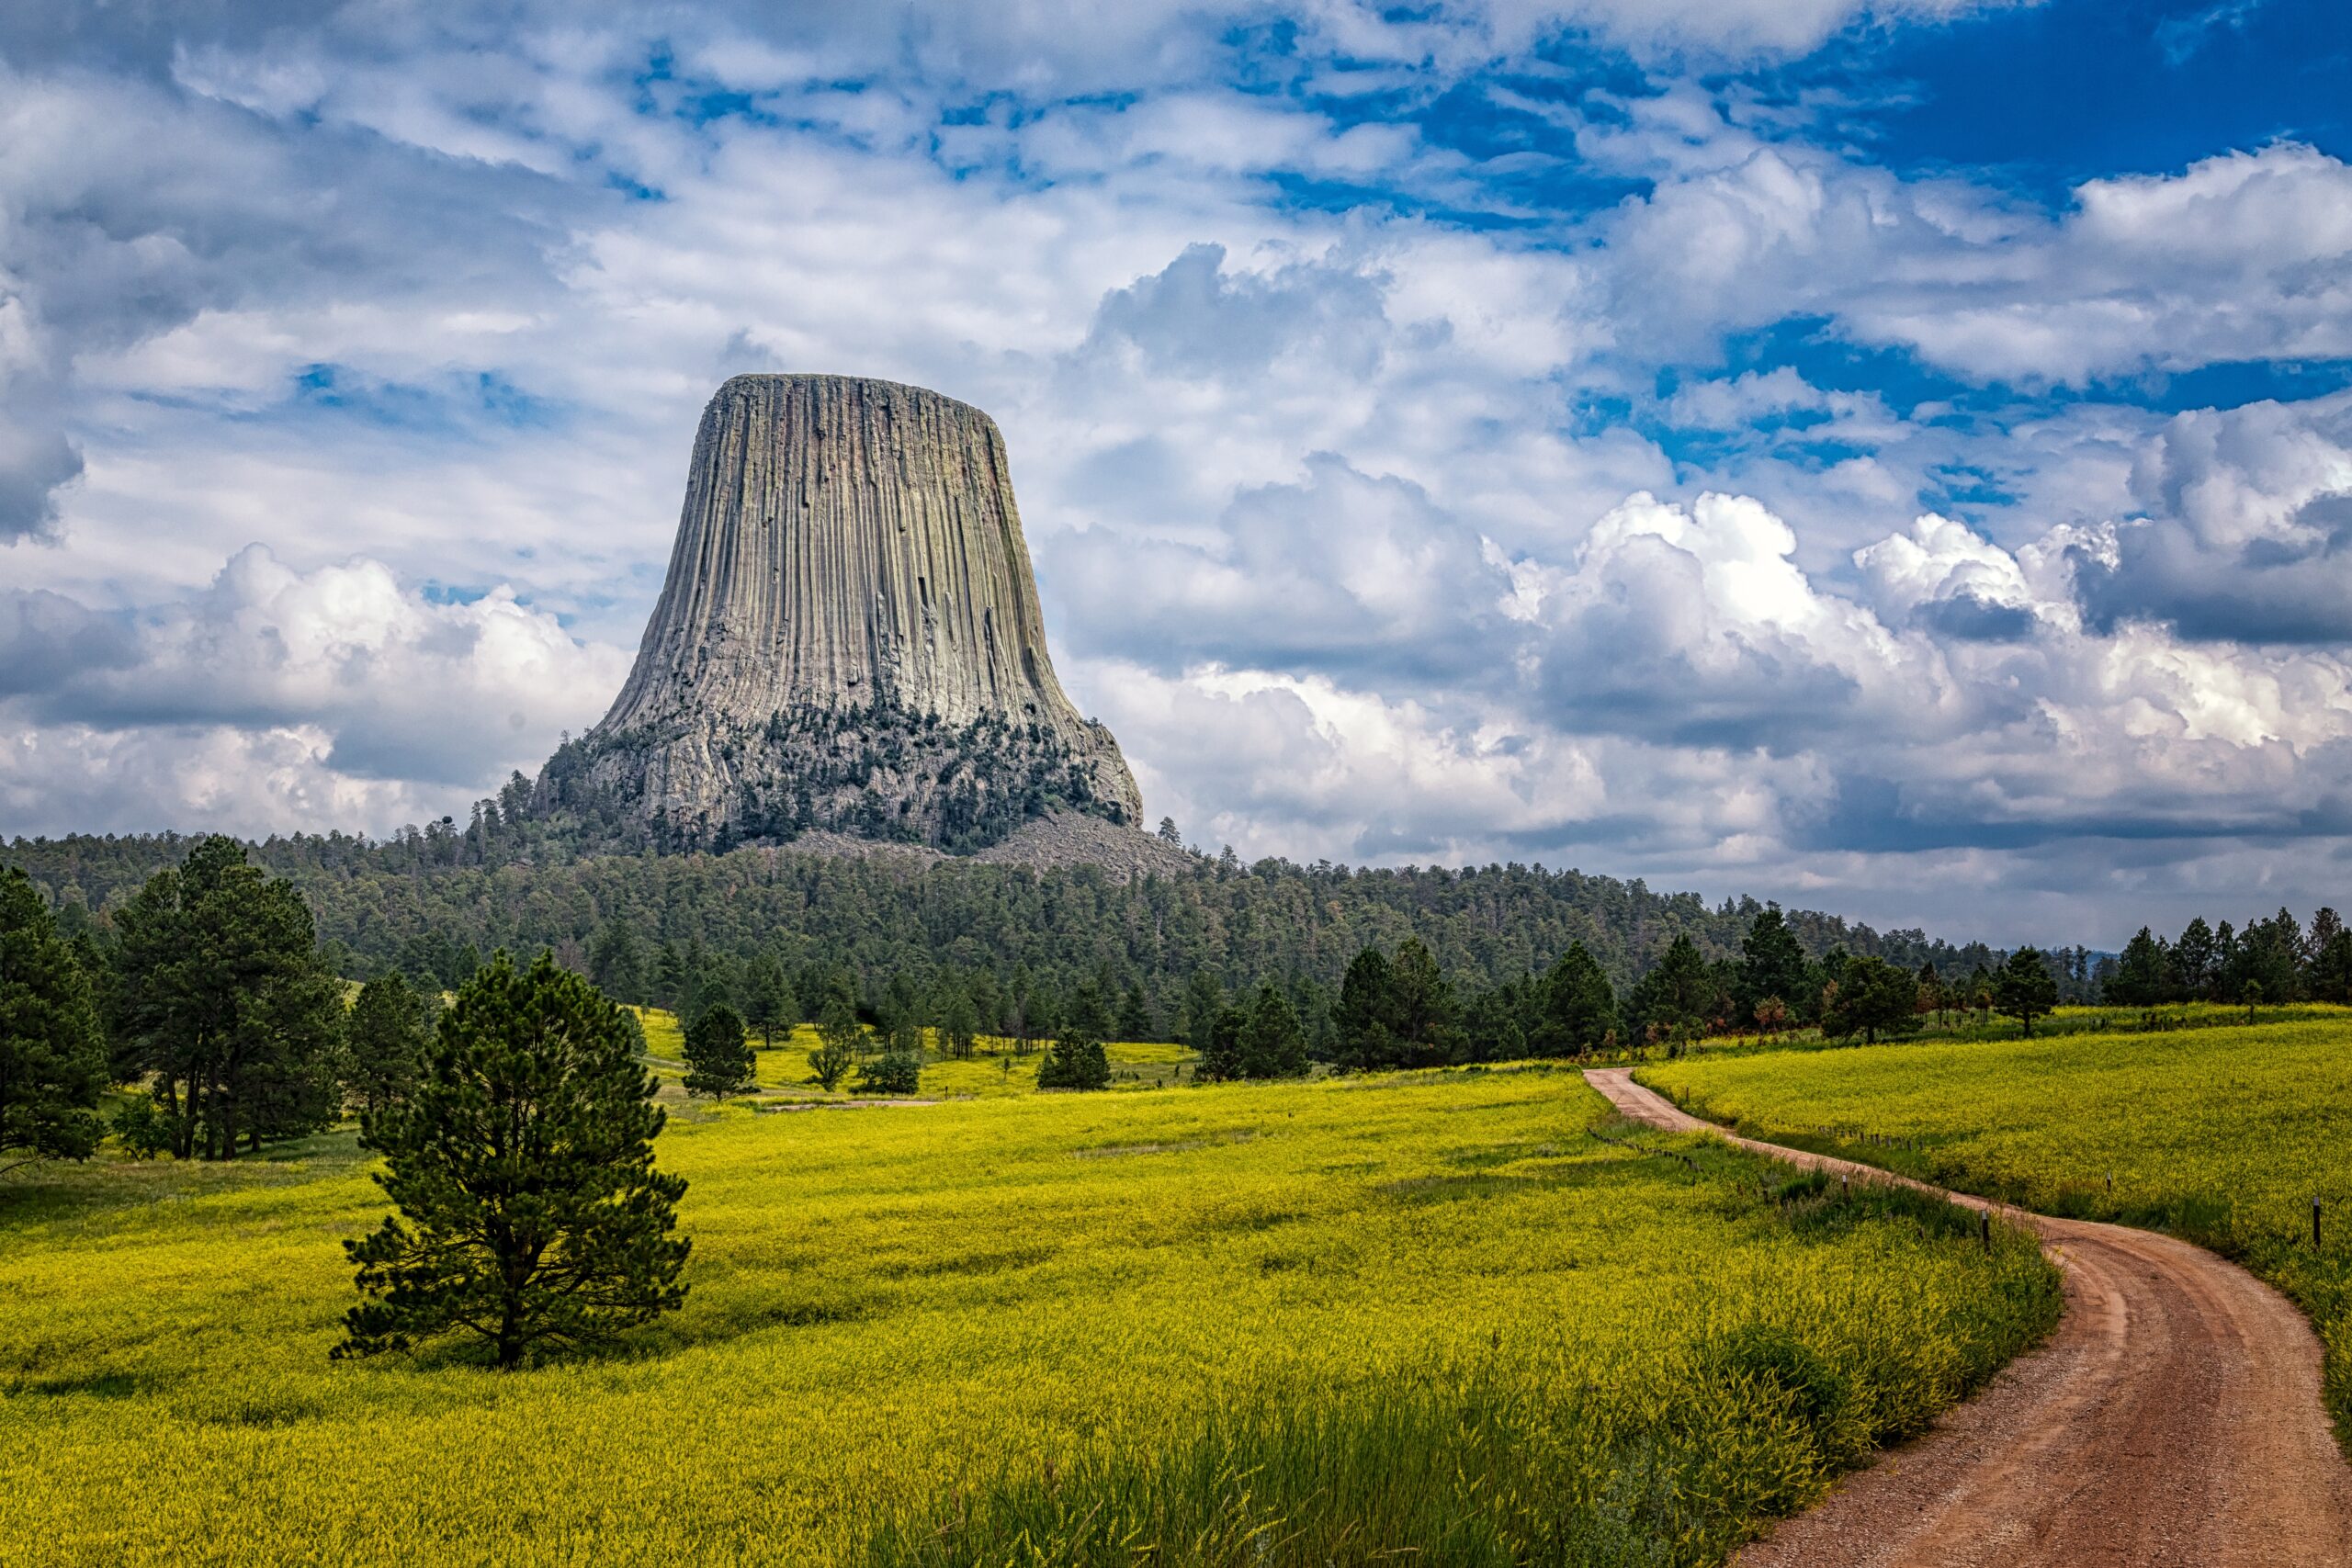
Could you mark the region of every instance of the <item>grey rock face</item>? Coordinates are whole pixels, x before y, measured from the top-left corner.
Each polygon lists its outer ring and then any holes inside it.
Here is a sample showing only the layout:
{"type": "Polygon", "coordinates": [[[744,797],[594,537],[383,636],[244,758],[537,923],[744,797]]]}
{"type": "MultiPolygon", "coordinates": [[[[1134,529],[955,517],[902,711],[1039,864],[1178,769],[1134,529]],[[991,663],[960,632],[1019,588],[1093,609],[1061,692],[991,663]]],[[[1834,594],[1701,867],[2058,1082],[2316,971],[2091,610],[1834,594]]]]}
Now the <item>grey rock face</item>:
{"type": "Polygon", "coordinates": [[[737,376],[718,390],[701,420],[670,572],[628,681],[604,721],[552,761],[540,784],[541,803],[650,829],[657,841],[695,848],[825,829],[968,852],[998,841],[1046,812],[1077,810],[1130,825],[1140,818],[1140,795],[1109,731],[1078,715],[1054,674],[1000,431],[984,412],[928,390],[880,380],[821,375],[737,376]]]}

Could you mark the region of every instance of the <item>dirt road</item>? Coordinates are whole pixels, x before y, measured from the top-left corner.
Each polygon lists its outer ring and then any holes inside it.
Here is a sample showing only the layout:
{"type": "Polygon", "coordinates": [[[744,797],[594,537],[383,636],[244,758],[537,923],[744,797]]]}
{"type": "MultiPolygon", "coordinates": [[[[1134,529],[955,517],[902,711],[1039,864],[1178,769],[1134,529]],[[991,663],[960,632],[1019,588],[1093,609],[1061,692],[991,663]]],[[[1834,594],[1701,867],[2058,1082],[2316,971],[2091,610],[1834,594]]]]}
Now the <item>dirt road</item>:
{"type": "MultiPolygon", "coordinates": [[[[2338,1454],[2321,1408],[2319,1345],[2308,1324],[2284,1298],[2240,1269],[2185,1242],[2123,1227],[2022,1214],[2066,1271],[2067,1312],[2051,1341],[2007,1368],[1979,1397],[1950,1412],[1926,1434],[1848,1479],[1826,1502],[1742,1552],[1739,1568],[2352,1568],[2352,1471],[2338,1454]]],[[[1709,1128],[1616,1068],[1585,1075],[1627,1117],[1670,1131],[1709,1128]]],[[[1874,1168],[1725,1134],[1733,1143],[1800,1166],[1889,1180],[1874,1168]]],[[[1981,1210],[1984,1201],[1955,1193],[1953,1201],[1981,1210]]]]}

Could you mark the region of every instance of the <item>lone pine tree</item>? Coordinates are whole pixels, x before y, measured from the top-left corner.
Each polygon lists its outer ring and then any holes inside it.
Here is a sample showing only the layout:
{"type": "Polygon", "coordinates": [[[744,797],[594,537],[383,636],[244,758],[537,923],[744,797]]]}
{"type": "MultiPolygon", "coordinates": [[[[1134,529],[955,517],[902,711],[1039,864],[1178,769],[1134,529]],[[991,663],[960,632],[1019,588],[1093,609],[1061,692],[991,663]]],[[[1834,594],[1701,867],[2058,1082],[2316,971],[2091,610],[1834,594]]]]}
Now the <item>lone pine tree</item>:
{"type": "Polygon", "coordinates": [[[1919,979],[1909,972],[1875,956],[1864,956],[1849,962],[1837,996],[1824,1017],[1824,1033],[1847,1038],[1860,1032],[1868,1043],[1916,1032],[1919,1026],[1918,1005],[1920,991],[1919,979]]]}
{"type": "Polygon", "coordinates": [[[743,1021],[724,1003],[711,1006],[695,1019],[684,1036],[684,1055],[687,1068],[682,1084],[688,1093],[721,1097],[747,1090],[754,1081],[755,1060],[743,1021]]]}
{"type": "Polygon", "coordinates": [[[1037,1080],[1039,1089],[1101,1089],[1109,1087],[1111,1074],[1103,1041],[1112,1025],[1107,1006],[1099,988],[1090,980],[1073,991],[1068,1017],[1046,1056],[1040,1063],[1037,1080]]]}
{"type": "Polygon", "coordinates": [[[1306,1036],[1295,1011],[1287,998],[1271,984],[1261,984],[1240,1030],[1238,1043],[1241,1076],[1250,1078],[1304,1077],[1309,1070],[1306,1036]]]}
{"type": "Polygon", "coordinates": [[[652,1145],[665,1117],[650,1100],[656,1086],[633,1058],[631,1036],[618,1007],[546,955],[523,973],[501,952],[458,993],[410,1097],[362,1120],[362,1143],[388,1156],[376,1179],[397,1209],[372,1235],[345,1244],[365,1302],[350,1309],[337,1357],[379,1354],[456,1331],[488,1340],[500,1368],[514,1369],[540,1343],[594,1344],[681,1305],[687,1288],[679,1282],[691,1243],[672,1234],[685,1179],[655,1169],[652,1145]]]}
{"type": "Polygon", "coordinates": [[[2058,988],[2040,951],[2027,945],[2013,952],[1994,978],[1992,987],[1996,1006],[2006,1015],[2019,1020],[2023,1035],[2030,1036],[2034,1018],[2049,1013],[2058,1002],[2058,988]]]}

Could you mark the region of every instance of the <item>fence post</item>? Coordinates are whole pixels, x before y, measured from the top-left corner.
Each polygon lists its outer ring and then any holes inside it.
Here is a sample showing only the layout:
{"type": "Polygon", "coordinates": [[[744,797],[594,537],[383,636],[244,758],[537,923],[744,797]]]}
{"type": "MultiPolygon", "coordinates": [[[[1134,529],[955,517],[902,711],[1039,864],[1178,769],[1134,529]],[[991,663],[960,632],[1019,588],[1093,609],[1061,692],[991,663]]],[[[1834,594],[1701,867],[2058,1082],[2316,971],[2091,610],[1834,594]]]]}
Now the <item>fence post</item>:
{"type": "Polygon", "coordinates": [[[1989,1209],[1980,1211],[1980,1234],[1984,1253],[1989,1256],[1992,1250],[1992,1243],[1989,1209]]]}

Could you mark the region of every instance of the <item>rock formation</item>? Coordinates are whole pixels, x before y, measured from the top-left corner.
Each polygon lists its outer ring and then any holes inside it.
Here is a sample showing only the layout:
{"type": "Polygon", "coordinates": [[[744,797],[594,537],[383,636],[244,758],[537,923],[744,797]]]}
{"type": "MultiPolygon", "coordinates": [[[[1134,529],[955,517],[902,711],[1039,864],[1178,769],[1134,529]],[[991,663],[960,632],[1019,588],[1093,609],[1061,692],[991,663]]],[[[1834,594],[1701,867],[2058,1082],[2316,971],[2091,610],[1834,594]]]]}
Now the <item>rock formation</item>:
{"type": "Polygon", "coordinates": [[[925,389],[878,380],[819,374],[734,377],[717,392],[701,419],[670,571],[628,682],[602,723],[559,752],[540,780],[539,801],[626,837],[682,848],[791,839],[812,829],[969,852],[1001,841],[1035,818],[1072,810],[1133,825],[1142,809],[1135,783],[1108,730],[1076,713],[1053,671],[1000,431],[982,411],[925,389]]]}

